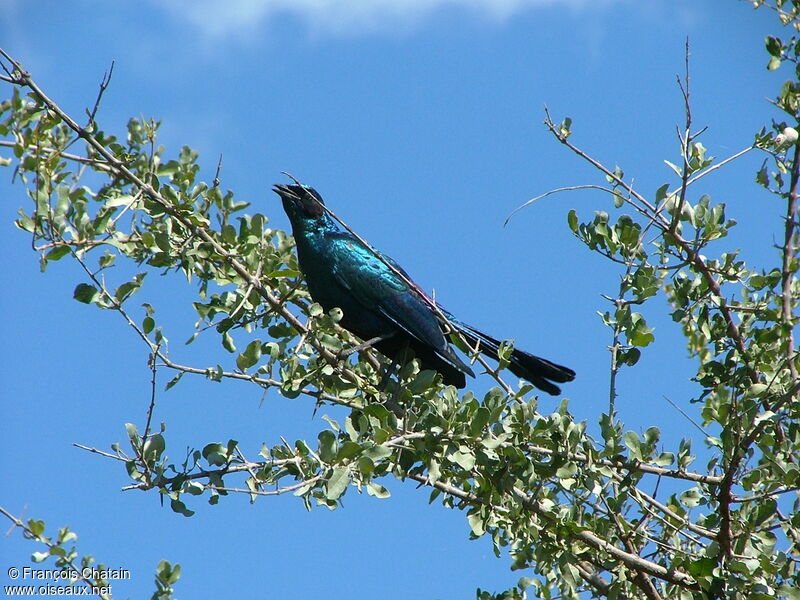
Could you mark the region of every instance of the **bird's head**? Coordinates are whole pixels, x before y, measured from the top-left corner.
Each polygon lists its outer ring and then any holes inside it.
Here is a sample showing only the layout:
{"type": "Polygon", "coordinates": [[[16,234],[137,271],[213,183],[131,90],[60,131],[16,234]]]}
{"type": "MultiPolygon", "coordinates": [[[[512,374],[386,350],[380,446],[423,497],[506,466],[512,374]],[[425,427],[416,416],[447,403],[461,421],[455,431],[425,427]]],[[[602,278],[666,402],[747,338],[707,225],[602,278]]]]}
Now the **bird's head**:
{"type": "Polygon", "coordinates": [[[324,203],[319,193],[311,187],[297,184],[286,185],[282,184],[275,184],[273,189],[281,198],[284,209],[293,224],[299,223],[305,221],[314,221],[323,219],[325,212],[323,207],[324,203]]]}

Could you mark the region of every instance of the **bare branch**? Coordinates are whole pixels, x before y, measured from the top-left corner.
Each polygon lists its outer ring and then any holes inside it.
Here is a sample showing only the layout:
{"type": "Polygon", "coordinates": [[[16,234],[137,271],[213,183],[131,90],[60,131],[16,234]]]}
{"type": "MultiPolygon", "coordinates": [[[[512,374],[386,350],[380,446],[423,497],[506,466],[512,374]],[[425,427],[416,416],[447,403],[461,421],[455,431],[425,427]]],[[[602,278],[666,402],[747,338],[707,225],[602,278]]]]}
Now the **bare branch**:
{"type": "Polygon", "coordinates": [[[87,451],[91,453],[100,455],[109,458],[125,462],[132,459],[128,457],[120,454],[113,454],[100,450],[96,448],[86,446],[82,444],[76,443],[71,444],[77,448],[87,451]]]}
{"type": "Polygon", "coordinates": [[[786,350],[786,357],[792,382],[798,382],[798,373],[795,360],[794,325],[795,320],[793,309],[793,293],[794,273],[796,269],[795,260],[797,216],[798,186],[800,179],[800,144],[795,143],[794,154],[791,167],[791,177],[789,190],[786,195],[787,203],[784,242],[782,253],[781,317],[787,329],[786,350]]]}
{"type": "Polygon", "coordinates": [[[95,102],[94,106],[91,112],[87,111],[88,117],[86,128],[91,127],[95,120],[96,115],[99,108],[102,97],[110,83],[115,63],[112,59],[110,68],[104,75],[99,86],[99,90],[95,102]]]}
{"type": "Polygon", "coordinates": [[[679,406],[669,398],[666,396],[661,396],[697,429],[706,437],[708,437],[708,434],[702,426],[695,420],[690,416],[679,406]]]}
{"type": "Polygon", "coordinates": [[[554,194],[563,192],[589,189],[593,189],[602,191],[615,196],[614,190],[606,187],[593,184],[582,184],[584,185],[567,186],[554,189],[539,195],[527,201],[513,210],[506,218],[503,224],[504,228],[506,226],[514,215],[528,206],[539,200],[554,194]]]}
{"type": "Polygon", "coordinates": [[[223,158],[222,154],[220,154],[215,174],[212,185],[215,188],[219,187],[220,183],[220,174],[222,166],[223,158]]]}
{"type": "MultiPolygon", "coordinates": [[[[716,163],[697,173],[685,182],[685,186],[688,187],[695,183],[699,180],[704,177],[757,148],[754,144],[745,148],[721,161],[716,163]]],[[[668,192],[667,196],[674,194],[679,193],[681,188],[668,192]]]]}
{"type": "Polygon", "coordinates": [[[681,184],[679,190],[679,198],[677,206],[673,214],[672,220],[669,226],[670,233],[674,232],[679,224],[685,200],[688,187],[688,181],[690,174],[690,145],[692,138],[691,130],[692,124],[692,116],[690,98],[690,85],[689,62],[690,53],[689,46],[688,36],[685,43],[685,86],[680,77],[676,77],[678,85],[681,91],[684,101],[685,125],[683,133],[679,135],[683,164],[681,176],[681,184]]]}
{"type": "Polygon", "coordinates": [[[203,484],[203,487],[210,490],[240,493],[251,495],[268,496],[276,496],[295,491],[299,489],[311,485],[323,478],[322,473],[309,479],[301,481],[295,484],[278,488],[273,490],[249,489],[230,487],[217,486],[212,484],[203,484]]]}
{"type": "MultiPolygon", "coordinates": [[[[655,207],[642,195],[610,169],[592,157],[568,140],[568,138],[560,132],[551,118],[548,108],[545,106],[545,111],[546,117],[544,122],[550,131],[556,138],[560,142],[584,160],[600,171],[610,180],[627,192],[629,198],[628,203],[638,212],[649,219],[651,215],[656,214],[655,207]]],[[[662,220],[662,226],[666,227],[667,223],[662,220]]]]}
{"type": "MultiPolygon", "coordinates": [[[[50,148],[44,148],[43,151],[50,153],[57,153],[64,158],[71,161],[93,166],[98,168],[98,170],[109,171],[110,167],[106,161],[84,157],[79,155],[63,152],[58,152],[58,150],[50,148]]],[[[19,145],[15,142],[6,140],[0,140],[0,147],[6,147],[13,148],[19,145]]],[[[25,148],[26,151],[34,150],[38,152],[40,148],[25,148]]]]}

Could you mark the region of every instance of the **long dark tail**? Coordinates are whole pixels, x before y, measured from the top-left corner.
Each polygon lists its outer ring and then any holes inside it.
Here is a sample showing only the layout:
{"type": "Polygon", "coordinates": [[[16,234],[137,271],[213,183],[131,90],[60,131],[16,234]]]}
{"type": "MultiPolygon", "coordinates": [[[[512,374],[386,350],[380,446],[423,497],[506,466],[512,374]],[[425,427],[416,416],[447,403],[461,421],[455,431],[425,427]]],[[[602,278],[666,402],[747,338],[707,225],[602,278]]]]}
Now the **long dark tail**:
{"type": "MultiPolygon", "coordinates": [[[[538,388],[552,395],[560,395],[560,388],[551,382],[563,383],[571,381],[575,378],[575,373],[572,369],[557,364],[519,349],[515,348],[510,357],[508,369],[519,377],[528,381],[538,388]]],[[[455,319],[451,318],[451,323],[456,326],[472,346],[479,344],[480,352],[497,361],[500,341],[470,326],[455,319]]]]}

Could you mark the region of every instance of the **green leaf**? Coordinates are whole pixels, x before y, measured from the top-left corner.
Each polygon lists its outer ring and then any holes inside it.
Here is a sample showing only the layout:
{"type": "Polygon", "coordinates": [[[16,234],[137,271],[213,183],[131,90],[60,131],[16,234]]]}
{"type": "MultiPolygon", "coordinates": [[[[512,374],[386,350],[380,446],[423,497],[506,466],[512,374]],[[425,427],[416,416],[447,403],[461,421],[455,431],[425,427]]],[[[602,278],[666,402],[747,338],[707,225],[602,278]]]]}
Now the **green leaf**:
{"type": "Polygon", "coordinates": [[[641,351],[637,348],[631,348],[627,350],[620,353],[618,357],[618,364],[624,364],[630,366],[634,366],[639,360],[641,356],[641,351]]]}
{"type": "Polygon", "coordinates": [[[155,322],[153,318],[147,315],[143,320],[142,324],[144,333],[149,334],[153,329],[155,325],[155,322]]]}
{"type": "Polygon", "coordinates": [[[184,372],[180,372],[167,383],[165,387],[165,391],[170,389],[176,385],[181,379],[184,374],[184,372]]]}
{"type": "Polygon", "coordinates": [[[142,453],[146,459],[152,461],[158,461],[165,448],[165,441],[163,436],[159,433],[152,436],[144,442],[142,453]]]}
{"type": "Polygon", "coordinates": [[[357,462],[358,471],[365,477],[370,477],[375,469],[375,464],[370,458],[365,456],[360,456],[357,462]]]}
{"type": "Polygon", "coordinates": [[[226,447],[218,443],[210,443],[205,446],[202,451],[202,455],[211,465],[218,466],[224,466],[228,461],[229,455],[226,447]]]}
{"type": "Polygon", "coordinates": [[[181,566],[178,564],[172,566],[167,560],[163,560],[158,563],[156,570],[156,577],[158,581],[165,585],[170,586],[174,584],[179,580],[181,572],[181,566]]]}
{"type": "Polygon", "coordinates": [[[664,452],[659,455],[653,462],[658,466],[665,467],[673,464],[675,460],[675,455],[671,452],[664,452]]]}
{"type": "Polygon", "coordinates": [[[465,448],[464,450],[459,450],[453,453],[448,457],[451,461],[460,466],[467,471],[470,471],[475,465],[476,460],[474,454],[465,448]]]}
{"type": "Polygon", "coordinates": [[[227,351],[232,353],[236,351],[236,347],[233,339],[229,332],[225,331],[222,337],[222,345],[227,351]]]}
{"type": "Polygon", "coordinates": [[[325,496],[329,500],[334,501],[341,497],[349,484],[350,478],[350,472],[348,467],[339,466],[334,468],[330,477],[327,482],[325,496]]]}
{"type": "Polygon", "coordinates": [[[188,509],[185,504],[181,501],[177,499],[172,499],[170,503],[171,509],[175,512],[181,514],[186,517],[190,517],[195,514],[192,510],[188,509]]]}
{"type": "Polygon", "coordinates": [[[796,587],[787,583],[786,585],[781,585],[778,590],[779,592],[779,597],[783,597],[787,600],[800,600],[800,587],[796,587]]]}
{"type": "Polygon", "coordinates": [[[571,209],[568,214],[568,225],[570,229],[574,233],[578,233],[578,219],[576,211],[573,209],[571,209]]]}
{"type": "Polygon", "coordinates": [[[559,479],[563,479],[572,478],[578,471],[578,467],[576,463],[571,462],[567,462],[556,470],[556,475],[559,479]]]}
{"type": "MultiPolygon", "coordinates": [[[[664,160],[664,163],[673,170],[673,171],[678,177],[682,177],[682,169],[673,163],[667,160],[664,160]]],[[[666,189],[663,191],[666,192],[666,189]]]]}
{"type": "Polygon", "coordinates": [[[295,278],[300,275],[300,271],[291,269],[282,268],[271,272],[266,276],[269,278],[295,278]]]}
{"type": "Polygon", "coordinates": [[[134,441],[134,440],[138,442],[139,438],[138,429],[134,424],[130,423],[126,423],[125,426],[126,432],[128,436],[129,440],[134,441]]]}
{"type": "Polygon", "coordinates": [[[680,500],[682,504],[688,508],[692,508],[704,503],[702,496],[698,488],[692,488],[687,490],[680,495],[680,500]]]}
{"type": "Polygon", "coordinates": [[[771,36],[767,36],[765,42],[766,48],[769,54],[774,57],[780,58],[783,48],[782,42],[779,38],[771,36]]]}
{"type": "Polygon", "coordinates": [[[128,206],[132,204],[135,198],[133,195],[124,194],[111,198],[106,201],[105,206],[110,208],[122,206],[128,206]]]}
{"type": "Polygon", "coordinates": [[[713,575],[713,570],[717,565],[717,561],[703,557],[689,564],[689,571],[692,576],[697,577],[708,577],[713,575]]]}
{"type": "Polygon", "coordinates": [[[661,204],[661,202],[665,200],[667,196],[667,192],[669,188],[669,183],[665,183],[656,190],[655,198],[657,204],[661,204]]]}
{"type": "Polygon", "coordinates": [[[392,449],[386,446],[382,446],[374,445],[364,450],[363,454],[371,459],[376,462],[378,462],[388,457],[392,454],[392,449]]]}
{"type": "Polygon", "coordinates": [[[46,253],[45,258],[48,261],[56,261],[69,254],[70,254],[70,247],[66,245],[58,246],[46,253]]]}
{"type": "Polygon", "coordinates": [[[30,530],[34,536],[39,537],[44,533],[45,529],[45,523],[43,520],[39,520],[29,519],[27,525],[30,530]]]}
{"type": "Polygon", "coordinates": [[[361,445],[355,442],[348,440],[341,445],[336,456],[336,461],[342,461],[350,459],[360,454],[362,451],[361,445]]]}
{"type": "Polygon", "coordinates": [[[203,485],[195,481],[188,481],[184,486],[182,491],[191,495],[197,496],[202,495],[205,489],[203,485]]]}
{"type": "Polygon", "coordinates": [[[475,412],[470,423],[469,429],[471,436],[476,436],[480,434],[489,422],[491,418],[491,414],[488,408],[481,406],[475,412]]]}
{"type": "Polygon", "coordinates": [[[623,441],[630,451],[632,457],[638,460],[642,460],[641,445],[641,441],[638,435],[633,431],[626,431],[623,437],[623,441]]]}
{"type": "Polygon", "coordinates": [[[331,430],[324,430],[318,435],[319,447],[319,455],[322,460],[327,463],[330,463],[335,460],[337,453],[336,435],[331,430]]]}
{"type": "Polygon", "coordinates": [[[114,292],[114,296],[117,301],[121,303],[125,301],[139,290],[143,280],[147,273],[143,272],[136,275],[129,281],[119,286],[114,292]]]}
{"type": "Polygon", "coordinates": [[[244,352],[237,357],[237,367],[242,371],[244,371],[256,364],[260,360],[262,352],[262,346],[261,342],[257,340],[252,340],[247,346],[244,352]]]}
{"type": "Polygon", "coordinates": [[[100,292],[93,286],[85,283],[81,283],[76,286],[73,295],[74,299],[80,302],[87,304],[93,303],[97,298],[100,292]]]}
{"type": "Polygon", "coordinates": [[[18,228],[31,233],[34,231],[34,221],[21,209],[19,209],[20,218],[14,222],[18,228]]]}
{"type": "Polygon", "coordinates": [[[474,536],[478,537],[482,536],[485,532],[484,519],[479,512],[473,512],[467,515],[468,522],[474,536]]]}
{"type": "Polygon", "coordinates": [[[572,119],[569,117],[565,117],[563,121],[558,125],[558,132],[561,138],[565,140],[571,135],[571,131],[572,119]]]}
{"type": "Polygon", "coordinates": [[[369,482],[367,485],[367,491],[369,495],[382,499],[389,498],[391,495],[389,491],[382,485],[375,482],[369,482]]]}

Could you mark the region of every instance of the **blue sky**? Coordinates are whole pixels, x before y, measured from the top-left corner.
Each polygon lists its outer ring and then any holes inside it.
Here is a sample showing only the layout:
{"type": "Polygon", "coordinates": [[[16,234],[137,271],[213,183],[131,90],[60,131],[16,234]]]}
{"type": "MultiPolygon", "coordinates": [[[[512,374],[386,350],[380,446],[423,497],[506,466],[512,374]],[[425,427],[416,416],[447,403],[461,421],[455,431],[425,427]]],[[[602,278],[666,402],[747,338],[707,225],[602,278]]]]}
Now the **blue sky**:
{"type": "MultiPolygon", "coordinates": [[[[375,246],[391,255],[461,319],[576,370],[579,377],[564,389],[576,417],[594,424],[608,405],[609,334],[595,313],[607,307],[599,294],[617,292],[618,272],[571,237],[565,221],[569,208],[588,220],[596,209],[611,210],[609,199],[587,192],[550,197],[521,212],[503,229],[506,215],[525,200],[555,187],[601,181],[596,174],[552,139],[541,124],[545,102],[556,118],[573,117],[573,140],[609,165],[620,164],[647,195],[672,178],[662,159],[678,162],[675,124],[682,121],[682,105],[674,76],[683,70],[684,40],[690,38],[695,123],[710,125],[702,141],[714,156],[725,157],[751,144],[753,133],[777,115],[767,102],[785,76],[767,72],[763,38],[776,30],[772,15],[736,1],[382,0],[374,2],[308,0],[211,2],[131,3],[0,0],[0,45],[23,62],[48,94],[76,116],[93,103],[100,79],[112,60],[117,64],[98,119],[106,130],[121,134],[130,115],[162,119],[161,142],[173,156],[183,143],[199,150],[206,180],[211,180],[220,152],[225,157],[221,182],[283,229],[289,226],[270,187],[286,169],[318,189],[337,213],[375,246]]],[[[81,274],[65,261],[41,274],[27,238],[11,224],[25,197],[8,170],[0,172],[4,334],[2,349],[3,400],[0,504],[20,515],[44,519],[50,529],[67,524],[79,533],[79,549],[134,574],[131,581],[114,584],[115,597],[141,597],[152,592],[152,571],[162,557],[184,566],[177,597],[306,597],[461,598],[480,588],[498,590],[514,585],[520,575],[494,557],[488,539],[470,543],[464,515],[427,504],[427,491],[391,482],[392,499],[381,501],[348,492],[342,510],[307,512],[296,498],[230,499],[213,508],[199,500],[190,520],[159,506],[157,495],[118,491],[128,481],[121,466],[71,447],[74,441],[106,449],[124,438],[124,422],[142,423],[149,398],[147,355],[117,316],[77,303],[70,296],[81,274]]],[[[307,399],[288,400],[243,386],[187,379],[160,397],[156,418],[166,422],[168,446],[176,460],[182,449],[235,438],[254,459],[262,442],[312,438],[325,426],[307,399]]],[[[631,430],[660,425],[667,449],[691,432],[691,425],[664,400],[665,395],[693,414],[692,364],[662,301],[646,312],[657,340],[619,381],[618,414],[631,430]]],[[[752,183],[761,158],[752,154],[695,189],[728,203],[729,215],[743,222],[719,249],[739,248],[754,265],[773,264],[772,242],[781,234],[780,207],[752,183]]],[[[143,293],[168,323],[174,358],[203,365],[221,361],[218,345],[181,346],[193,331],[191,293],[179,278],[151,278],[143,293]]],[[[0,541],[4,566],[26,564],[35,547],[14,533],[0,541]]],[[[540,411],[551,411],[559,400],[542,397],[540,411]]]]}

